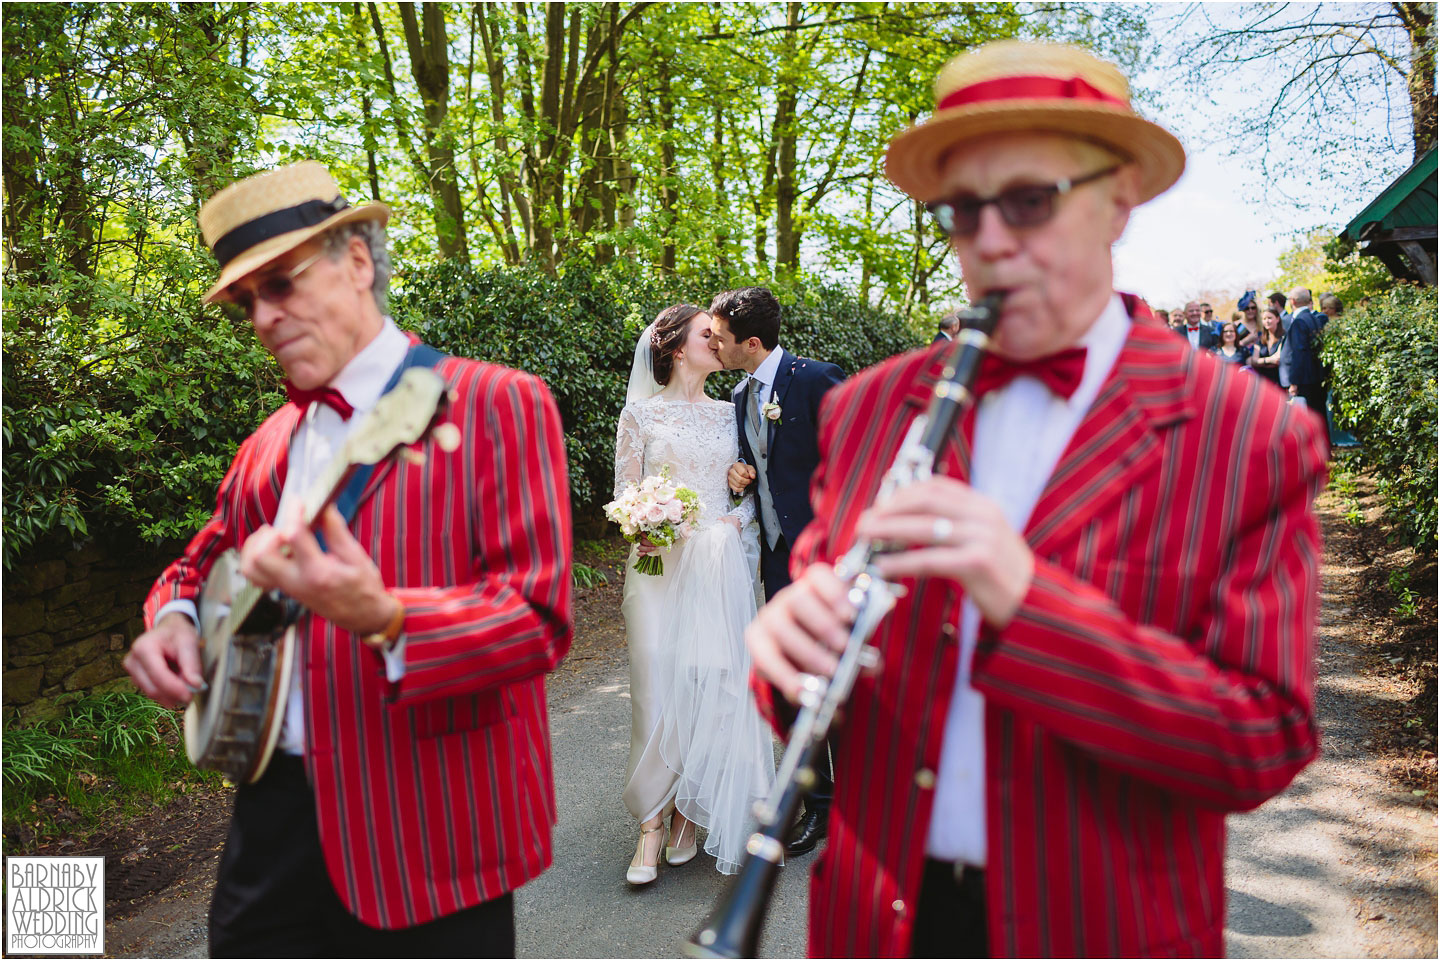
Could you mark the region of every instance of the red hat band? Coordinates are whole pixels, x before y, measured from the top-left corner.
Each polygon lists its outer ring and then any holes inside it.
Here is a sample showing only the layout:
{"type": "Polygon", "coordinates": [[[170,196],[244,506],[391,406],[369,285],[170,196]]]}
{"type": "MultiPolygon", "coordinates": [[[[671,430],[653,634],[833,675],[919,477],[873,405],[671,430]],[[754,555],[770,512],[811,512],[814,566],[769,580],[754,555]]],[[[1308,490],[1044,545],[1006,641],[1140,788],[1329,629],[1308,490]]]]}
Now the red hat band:
{"type": "Polygon", "coordinates": [[[1079,77],[1066,79],[1042,76],[1013,76],[984,81],[960,88],[946,95],[937,105],[937,111],[970,104],[1021,99],[1027,100],[1048,99],[1101,102],[1128,109],[1129,105],[1126,101],[1104,92],[1079,77]]]}

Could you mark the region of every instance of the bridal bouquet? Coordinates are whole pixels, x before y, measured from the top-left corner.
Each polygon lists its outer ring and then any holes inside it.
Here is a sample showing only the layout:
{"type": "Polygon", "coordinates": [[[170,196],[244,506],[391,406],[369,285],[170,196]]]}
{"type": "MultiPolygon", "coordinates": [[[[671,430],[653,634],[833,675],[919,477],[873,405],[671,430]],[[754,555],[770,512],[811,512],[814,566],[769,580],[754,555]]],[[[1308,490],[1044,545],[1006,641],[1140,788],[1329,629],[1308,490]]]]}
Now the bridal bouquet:
{"type": "MultiPolygon", "coordinates": [[[[626,540],[633,544],[645,536],[657,547],[668,548],[678,540],[692,535],[696,521],[703,508],[699,495],[692,489],[677,485],[669,479],[668,468],[657,475],[647,476],[637,484],[630,483],[620,497],[604,506],[606,517],[619,525],[626,540]]],[[[642,574],[663,575],[663,561],[657,554],[641,555],[633,568],[642,574]]]]}

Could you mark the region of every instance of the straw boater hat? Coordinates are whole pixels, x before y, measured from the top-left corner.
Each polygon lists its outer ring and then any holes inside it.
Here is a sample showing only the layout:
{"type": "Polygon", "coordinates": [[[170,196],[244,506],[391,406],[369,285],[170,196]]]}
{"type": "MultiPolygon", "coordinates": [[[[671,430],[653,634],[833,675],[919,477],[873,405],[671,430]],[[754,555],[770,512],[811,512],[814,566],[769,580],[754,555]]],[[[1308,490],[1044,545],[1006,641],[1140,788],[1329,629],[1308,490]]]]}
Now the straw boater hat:
{"type": "Polygon", "coordinates": [[[1185,166],[1184,148],[1171,133],[1138,115],[1131,107],[1129,83],[1115,66],[1076,46],[1010,40],[991,43],[952,59],[941,71],[934,85],[936,109],[929,119],[900,133],[891,141],[886,158],[886,172],[895,185],[925,203],[939,198],[944,189],[939,176],[948,151],[962,141],[1005,132],[1055,132],[1094,142],[1134,162],[1140,171],[1141,202],[1160,194],[1177,181],[1185,166]]]}
{"type": "Polygon", "coordinates": [[[327,230],[351,221],[376,220],[383,226],[388,220],[390,210],[384,203],[374,202],[351,208],[328,170],[316,161],[303,161],[246,178],[226,187],[201,206],[198,217],[203,236],[221,266],[221,275],[203,299],[213,301],[232,283],[327,230]]]}

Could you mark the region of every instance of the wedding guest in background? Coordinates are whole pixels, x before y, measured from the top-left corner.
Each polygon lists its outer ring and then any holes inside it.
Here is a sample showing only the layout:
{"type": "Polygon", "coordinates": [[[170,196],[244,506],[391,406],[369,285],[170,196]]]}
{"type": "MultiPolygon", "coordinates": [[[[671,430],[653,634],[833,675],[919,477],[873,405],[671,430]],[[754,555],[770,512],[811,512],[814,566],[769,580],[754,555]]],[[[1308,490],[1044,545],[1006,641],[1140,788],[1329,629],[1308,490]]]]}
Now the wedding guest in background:
{"type": "Polygon", "coordinates": [[[1200,306],[1202,314],[1202,322],[1213,330],[1218,338],[1220,331],[1220,326],[1221,322],[1214,316],[1214,312],[1211,305],[1206,302],[1201,302],[1200,306]]]}
{"type": "Polygon", "coordinates": [[[1321,312],[1326,316],[1327,321],[1335,319],[1343,314],[1343,305],[1339,297],[1332,293],[1321,294],[1319,302],[1321,312]]]}
{"type": "Polygon", "coordinates": [[[1189,342],[1192,348],[1200,350],[1212,350],[1220,344],[1218,334],[1211,325],[1203,321],[1203,309],[1200,303],[1193,301],[1187,303],[1184,309],[1185,321],[1184,326],[1176,329],[1189,342]]]}
{"type": "Polygon", "coordinates": [[[1238,365],[1243,365],[1247,358],[1248,352],[1238,345],[1238,333],[1237,324],[1232,320],[1221,325],[1220,344],[1215,350],[1215,354],[1223,360],[1238,365]]]}
{"type": "Polygon", "coordinates": [[[1167,327],[1172,326],[1169,311],[1162,309],[1158,309],[1154,312],[1158,320],[1167,327]]]}
{"type": "Polygon", "coordinates": [[[1284,336],[1281,326],[1279,312],[1272,306],[1266,306],[1261,319],[1261,329],[1248,361],[1249,365],[1254,372],[1279,388],[1279,365],[1281,345],[1284,336]]]}
{"type": "Polygon", "coordinates": [[[941,340],[952,341],[959,328],[959,321],[958,316],[954,311],[945,315],[939,322],[937,332],[931,343],[941,340]]]}
{"type": "Polygon", "coordinates": [[[1328,318],[1312,307],[1312,295],[1310,289],[1298,287],[1291,292],[1290,300],[1294,308],[1281,351],[1280,370],[1280,383],[1294,397],[1299,397],[1318,417],[1325,418],[1327,389],[1325,373],[1320,357],[1320,333],[1328,318]]]}
{"type": "Polygon", "coordinates": [[[1247,290],[1238,301],[1237,308],[1241,314],[1240,335],[1240,346],[1248,348],[1252,348],[1259,338],[1260,330],[1260,311],[1255,291],[1247,290]]]}
{"type": "Polygon", "coordinates": [[[1284,293],[1277,291],[1273,291],[1268,296],[1268,301],[1275,309],[1280,321],[1282,334],[1288,330],[1291,314],[1285,308],[1288,299],[1284,293]]]}

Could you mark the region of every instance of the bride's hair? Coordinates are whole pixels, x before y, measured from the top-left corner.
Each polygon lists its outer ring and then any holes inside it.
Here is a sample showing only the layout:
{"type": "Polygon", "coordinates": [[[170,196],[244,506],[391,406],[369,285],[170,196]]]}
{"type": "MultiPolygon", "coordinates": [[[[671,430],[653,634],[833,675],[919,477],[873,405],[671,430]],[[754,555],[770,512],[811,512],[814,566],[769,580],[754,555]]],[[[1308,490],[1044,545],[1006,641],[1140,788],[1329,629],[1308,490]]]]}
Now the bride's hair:
{"type": "Polygon", "coordinates": [[[668,384],[674,369],[674,357],[688,335],[690,323],[697,314],[704,312],[703,308],[691,304],[683,303],[666,308],[656,316],[651,336],[651,355],[654,380],[663,386],[668,384]]]}

